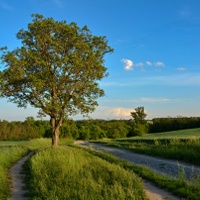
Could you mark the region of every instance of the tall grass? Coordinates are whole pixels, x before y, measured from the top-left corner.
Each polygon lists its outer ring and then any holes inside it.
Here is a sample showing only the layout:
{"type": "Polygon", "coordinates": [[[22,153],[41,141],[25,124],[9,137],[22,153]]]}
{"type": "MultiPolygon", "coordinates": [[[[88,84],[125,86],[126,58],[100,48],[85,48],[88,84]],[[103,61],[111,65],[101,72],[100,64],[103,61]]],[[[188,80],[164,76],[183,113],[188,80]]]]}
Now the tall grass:
{"type": "Polygon", "coordinates": [[[11,183],[10,179],[9,172],[10,167],[22,157],[26,155],[29,151],[44,147],[51,144],[50,141],[51,140],[43,139],[37,139],[33,140],[24,142],[1,142],[0,153],[0,198],[1,200],[8,199],[8,198],[10,195],[11,187],[11,183]]]}
{"type": "Polygon", "coordinates": [[[42,199],[55,200],[76,199],[80,199],[84,200],[88,199],[93,200],[129,199],[146,199],[143,188],[142,181],[133,173],[113,164],[111,164],[89,153],[82,150],[69,147],[61,147],[57,148],[48,148],[37,153],[27,162],[27,170],[29,171],[30,177],[28,177],[29,192],[30,199],[38,200],[42,199]]]}
{"type": "Polygon", "coordinates": [[[25,148],[21,147],[12,147],[10,148],[0,148],[0,199],[7,199],[10,193],[10,186],[9,173],[9,169],[11,166],[13,164],[24,155],[29,151],[25,148]]]}

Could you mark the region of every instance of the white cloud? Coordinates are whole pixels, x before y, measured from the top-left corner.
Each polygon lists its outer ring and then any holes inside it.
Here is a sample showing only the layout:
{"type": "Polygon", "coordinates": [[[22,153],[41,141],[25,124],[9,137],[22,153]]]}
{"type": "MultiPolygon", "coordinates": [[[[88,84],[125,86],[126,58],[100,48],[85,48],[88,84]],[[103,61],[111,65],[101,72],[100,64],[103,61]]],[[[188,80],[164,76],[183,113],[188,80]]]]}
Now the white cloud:
{"type": "Polygon", "coordinates": [[[130,114],[131,111],[132,113],[133,109],[123,108],[112,108],[110,111],[112,116],[113,115],[115,117],[120,118],[124,118],[132,116],[130,114]]]}
{"type": "MultiPolygon", "coordinates": [[[[154,66],[153,65],[157,67],[163,67],[165,66],[164,62],[159,61],[155,62],[154,61],[154,65],[151,61],[146,61],[145,64],[142,62],[139,62],[135,64],[134,63],[132,60],[128,59],[122,59],[123,60],[121,60],[123,64],[124,62],[124,69],[127,70],[134,70],[133,66],[134,67],[144,67],[145,65],[146,63],[146,65],[150,66],[154,66]]],[[[141,71],[145,71],[144,69],[141,71]]]]}
{"type": "MultiPolygon", "coordinates": [[[[119,107],[114,107],[102,106],[98,106],[94,112],[90,114],[90,117],[94,119],[103,119],[107,120],[112,119],[130,119],[131,117],[130,111],[131,113],[132,111],[133,113],[134,109],[119,107]]],[[[78,117],[74,117],[77,118],[81,118],[81,116],[76,116],[78,117]]]]}
{"type": "Polygon", "coordinates": [[[127,59],[123,59],[121,60],[124,64],[124,69],[127,70],[133,70],[133,62],[131,60],[127,59]]]}
{"type": "Polygon", "coordinates": [[[179,71],[185,71],[186,69],[187,68],[181,67],[176,69],[179,71]]]}
{"type": "Polygon", "coordinates": [[[153,64],[157,67],[162,67],[166,65],[162,62],[160,61],[159,61],[158,61],[153,64]]]}
{"type": "Polygon", "coordinates": [[[150,61],[146,61],[146,63],[148,66],[152,66],[152,63],[150,61]]]}

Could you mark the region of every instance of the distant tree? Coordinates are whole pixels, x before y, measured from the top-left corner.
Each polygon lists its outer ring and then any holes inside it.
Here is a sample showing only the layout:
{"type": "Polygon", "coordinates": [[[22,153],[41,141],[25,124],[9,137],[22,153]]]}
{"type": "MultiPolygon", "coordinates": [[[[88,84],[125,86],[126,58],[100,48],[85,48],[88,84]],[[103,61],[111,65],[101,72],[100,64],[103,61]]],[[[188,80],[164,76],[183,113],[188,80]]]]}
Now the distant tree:
{"type": "Polygon", "coordinates": [[[79,129],[79,139],[84,140],[89,140],[91,136],[90,133],[90,128],[87,126],[81,126],[79,129]]]}
{"type": "Polygon", "coordinates": [[[145,107],[139,107],[135,108],[135,111],[131,112],[131,115],[135,121],[136,122],[141,122],[139,123],[143,122],[144,122],[144,121],[147,116],[147,114],[144,108],[145,107]]]}
{"type": "Polygon", "coordinates": [[[131,112],[131,114],[132,118],[133,116],[134,122],[130,130],[129,135],[129,136],[138,135],[140,136],[146,134],[148,132],[149,126],[146,121],[145,119],[147,116],[147,114],[144,108],[145,107],[139,107],[135,108],[135,111],[131,112]]]}
{"type": "Polygon", "coordinates": [[[101,128],[99,126],[94,124],[93,122],[90,127],[90,135],[91,139],[99,139],[102,132],[101,128]]]}
{"type": "Polygon", "coordinates": [[[0,122],[0,140],[5,140],[9,139],[9,122],[5,120],[1,121],[0,122]]]}
{"type": "Polygon", "coordinates": [[[145,124],[143,123],[135,123],[133,127],[133,132],[135,136],[138,135],[136,136],[141,136],[146,134],[147,132],[148,134],[149,126],[146,122],[145,124]]]}
{"type": "Polygon", "coordinates": [[[27,117],[24,122],[26,124],[32,126],[34,125],[35,121],[34,117],[30,116],[31,117],[27,117]]]}
{"type": "Polygon", "coordinates": [[[98,81],[107,76],[107,69],[104,65],[104,55],[114,50],[107,44],[106,38],[101,36],[93,36],[87,27],[80,28],[73,22],[67,25],[66,21],[56,21],[52,18],[45,18],[41,15],[35,14],[31,23],[28,24],[28,30],[21,30],[16,34],[17,39],[22,40],[22,46],[11,51],[4,49],[0,58],[7,68],[0,74],[1,78],[0,85],[0,96],[8,98],[11,102],[15,103],[20,107],[25,107],[29,104],[34,107],[39,109],[39,116],[49,115],[50,119],[52,134],[52,145],[57,147],[59,138],[59,130],[64,119],[72,115],[79,113],[86,115],[94,110],[98,104],[96,99],[104,95],[104,91],[99,86],[98,81]]]}
{"type": "Polygon", "coordinates": [[[108,122],[106,127],[107,133],[107,137],[112,138],[119,138],[126,137],[128,135],[129,129],[128,125],[123,121],[119,120],[112,120],[108,122]]]}
{"type": "Polygon", "coordinates": [[[79,137],[78,128],[77,129],[76,124],[73,120],[69,119],[70,120],[65,120],[63,124],[62,125],[60,133],[60,136],[64,138],[70,138],[77,139],[79,137]]]}

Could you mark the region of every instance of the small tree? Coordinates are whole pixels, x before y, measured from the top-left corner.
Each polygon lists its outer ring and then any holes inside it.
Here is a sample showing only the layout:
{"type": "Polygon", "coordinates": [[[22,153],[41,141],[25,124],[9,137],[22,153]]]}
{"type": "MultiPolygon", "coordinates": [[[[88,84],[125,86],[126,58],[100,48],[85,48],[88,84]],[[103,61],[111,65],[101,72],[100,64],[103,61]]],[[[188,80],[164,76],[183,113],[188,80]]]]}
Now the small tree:
{"type": "Polygon", "coordinates": [[[146,111],[145,111],[144,107],[138,107],[134,109],[136,110],[132,112],[131,111],[131,115],[135,121],[136,122],[144,123],[142,122],[144,122],[146,117],[147,117],[146,111]]]}
{"type": "Polygon", "coordinates": [[[145,120],[145,119],[147,115],[146,111],[145,111],[144,107],[139,107],[134,109],[136,110],[132,112],[131,111],[131,116],[132,116],[134,120],[134,124],[132,126],[132,130],[130,130],[130,135],[129,133],[130,137],[132,134],[137,135],[141,135],[139,136],[143,135],[148,132],[149,127],[146,121],[145,120]]]}
{"type": "Polygon", "coordinates": [[[44,18],[41,14],[32,15],[33,19],[28,25],[28,30],[21,30],[16,34],[17,39],[22,40],[22,46],[11,51],[4,49],[1,58],[2,62],[6,65],[6,69],[0,73],[1,78],[0,85],[0,97],[7,97],[10,101],[15,103],[20,107],[25,107],[29,104],[34,107],[39,109],[39,115],[42,116],[46,115],[50,116],[50,120],[52,132],[52,145],[57,146],[59,137],[59,129],[62,124],[63,119],[75,114],[80,113],[84,115],[93,111],[98,104],[96,99],[104,95],[104,91],[99,87],[98,81],[107,76],[107,70],[104,64],[104,55],[114,50],[107,45],[107,41],[105,37],[97,36],[93,36],[87,27],[79,28],[75,22],[68,24],[64,21],[58,22],[51,18],[44,18]]]}

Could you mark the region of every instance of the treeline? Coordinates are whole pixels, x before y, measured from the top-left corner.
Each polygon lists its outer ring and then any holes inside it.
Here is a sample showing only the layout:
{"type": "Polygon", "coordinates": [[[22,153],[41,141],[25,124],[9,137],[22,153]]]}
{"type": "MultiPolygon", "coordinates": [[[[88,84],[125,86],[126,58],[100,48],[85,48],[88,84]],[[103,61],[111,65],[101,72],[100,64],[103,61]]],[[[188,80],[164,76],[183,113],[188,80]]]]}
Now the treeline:
{"type": "MultiPolygon", "coordinates": [[[[84,140],[94,139],[109,138],[118,138],[129,137],[139,135],[143,135],[147,133],[153,133],[184,129],[191,128],[196,128],[200,127],[200,117],[189,117],[191,118],[183,117],[178,117],[176,118],[156,118],[152,120],[146,120],[141,123],[136,123],[133,119],[127,120],[76,120],[78,121],[70,120],[64,121],[60,129],[60,137],[63,138],[79,139],[84,140]]],[[[47,137],[51,137],[51,129],[49,121],[36,120],[32,117],[28,117],[24,122],[9,122],[4,120],[0,122],[0,140],[24,140],[36,138],[47,137]]]]}
{"type": "MultiPolygon", "coordinates": [[[[86,140],[90,139],[109,138],[113,138],[126,137],[130,131],[130,127],[125,120],[113,120],[109,121],[103,120],[80,120],[76,121],[72,120],[68,120],[62,123],[60,130],[60,138],[66,138],[86,140]]],[[[51,137],[51,129],[49,121],[35,120],[31,117],[29,117],[23,122],[18,121],[16,122],[0,121],[0,140],[24,140],[36,138],[47,137],[51,137]]]]}
{"type": "Polygon", "coordinates": [[[156,118],[152,120],[152,123],[150,127],[149,132],[154,133],[159,132],[163,132],[177,130],[185,129],[196,128],[200,127],[200,117],[179,117],[173,118],[170,117],[166,118],[156,118]]]}
{"type": "Polygon", "coordinates": [[[34,120],[34,118],[32,117],[28,117],[24,122],[18,121],[9,122],[5,120],[1,121],[0,119],[0,140],[26,140],[30,139],[37,138],[45,137],[45,134],[48,134],[50,131],[50,127],[49,122],[40,120],[34,120]]]}

